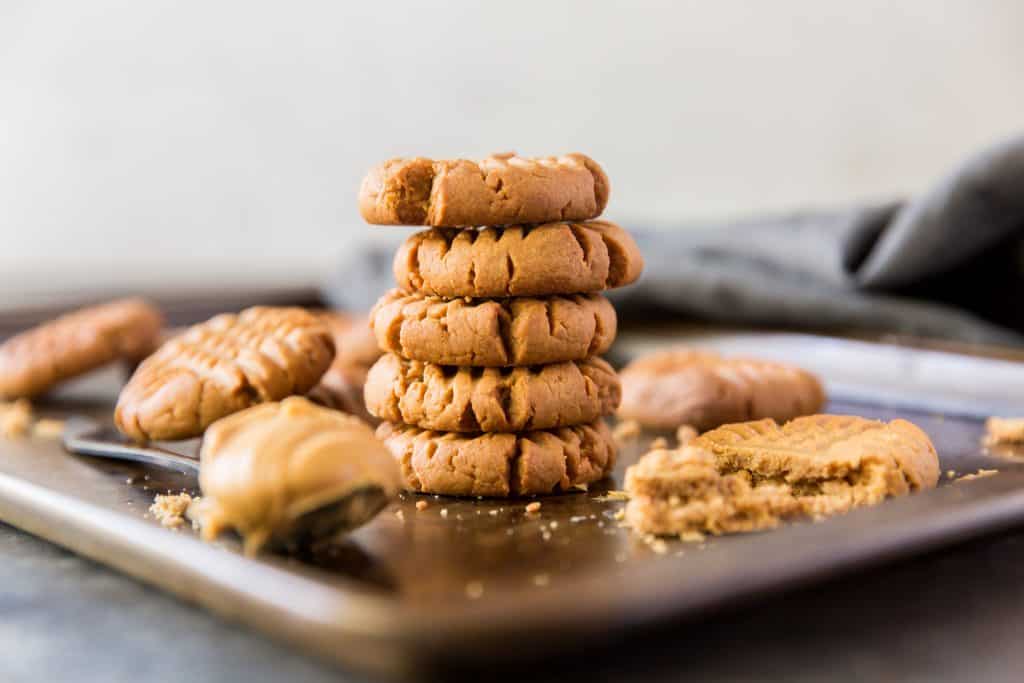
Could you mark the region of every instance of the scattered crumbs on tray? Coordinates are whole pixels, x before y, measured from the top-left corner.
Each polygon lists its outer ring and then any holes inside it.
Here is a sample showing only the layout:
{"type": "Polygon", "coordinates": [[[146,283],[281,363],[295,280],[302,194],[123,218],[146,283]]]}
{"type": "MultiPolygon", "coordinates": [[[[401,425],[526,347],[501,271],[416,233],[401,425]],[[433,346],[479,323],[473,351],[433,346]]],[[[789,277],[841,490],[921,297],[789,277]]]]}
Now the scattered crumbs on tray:
{"type": "Polygon", "coordinates": [[[484,584],[480,581],[469,581],[465,587],[465,594],[470,599],[478,599],[484,595],[484,584]]]}
{"type": "Polygon", "coordinates": [[[446,518],[448,517],[448,509],[443,507],[440,511],[440,513],[441,517],[446,518]]]}
{"type": "Polygon", "coordinates": [[[42,418],[33,425],[32,433],[34,437],[48,439],[58,439],[63,436],[65,425],[64,421],[50,418],[42,418]]]}
{"type": "Polygon", "coordinates": [[[32,424],[33,416],[31,403],[25,399],[18,399],[17,401],[0,403],[0,436],[11,439],[27,437],[32,424]]]}
{"type": "Polygon", "coordinates": [[[648,534],[642,537],[644,542],[655,554],[663,555],[668,552],[668,545],[666,541],[651,534],[648,534]]]}
{"type": "Polygon", "coordinates": [[[199,498],[193,498],[187,491],[177,494],[156,494],[153,504],[149,507],[149,511],[161,525],[166,528],[175,529],[181,527],[185,522],[185,515],[190,505],[199,498]]]}
{"type": "Polygon", "coordinates": [[[525,513],[531,514],[538,513],[543,505],[539,501],[535,501],[530,503],[525,506],[525,513]]]}
{"type": "Polygon", "coordinates": [[[703,543],[705,539],[705,535],[699,531],[685,531],[679,535],[679,539],[684,542],[695,543],[703,543]]]}
{"type": "Polygon", "coordinates": [[[395,515],[398,520],[403,523],[405,522],[404,511],[401,509],[399,509],[395,511],[395,515]]]}
{"type": "Polygon", "coordinates": [[[423,500],[417,501],[415,506],[418,511],[422,511],[427,509],[428,505],[427,501],[423,500]]]}
{"type": "Polygon", "coordinates": [[[980,469],[975,473],[964,475],[956,479],[955,482],[960,482],[983,478],[998,474],[998,470],[992,469],[980,469]]]}
{"type": "Polygon", "coordinates": [[[1024,444],[1024,417],[1009,418],[991,417],[985,422],[986,432],[983,442],[987,445],[1016,444],[1024,444]]]}
{"type": "Polygon", "coordinates": [[[594,499],[599,502],[620,501],[627,501],[631,498],[627,492],[620,490],[608,490],[604,496],[595,496],[594,499]]]}

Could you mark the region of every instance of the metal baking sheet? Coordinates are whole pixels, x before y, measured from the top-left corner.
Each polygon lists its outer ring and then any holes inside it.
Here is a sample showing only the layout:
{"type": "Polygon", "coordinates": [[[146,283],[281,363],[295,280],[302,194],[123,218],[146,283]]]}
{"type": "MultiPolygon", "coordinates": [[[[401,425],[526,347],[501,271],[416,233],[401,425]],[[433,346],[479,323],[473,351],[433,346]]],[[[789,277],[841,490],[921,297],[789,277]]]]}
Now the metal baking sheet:
{"type": "MultiPolygon", "coordinates": [[[[759,356],[795,353],[824,376],[835,398],[827,410],[881,418],[905,417],[921,425],[937,445],[943,470],[962,475],[985,468],[1000,474],[960,483],[944,476],[938,489],[818,523],[798,523],[773,532],[707,539],[703,544],[669,541],[661,553],[616,524],[614,516],[623,503],[601,498],[606,488],[619,486],[625,466],[635,460],[653,433],[624,451],[612,481],[589,492],[543,498],[539,515],[526,515],[523,502],[407,496],[345,542],[302,558],[243,558],[234,539],[204,545],[189,528],[170,532],[146,515],[155,492],[196,490],[193,476],[65,454],[55,440],[0,441],[0,519],[178,595],[228,618],[348,665],[377,672],[419,675],[436,668],[548,654],[587,643],[589,648],[634,628],[689,617],[763,594],[951,543],[1024,521],[1024,451],[984,452],[980,416],[989,409],[1024,406],[1024,365],[788,334],[784,340],[767,336],[702,340],[713,347],[754,345],[759,356]],[[979,387],[977,378],[997,377],[1004,390],[999,396],[979,387]],[[887,376],[874,396],[872,374],[887,376]],[[414,507],[421,498],[429,501],[426,511],[414,507]],[[985,400],[986,411],[972,407],[985,400]]],[[[78,385],[72,392],[39,408],[44,414],[107,417],[120,377],[109,374],[78,385]]],[[[667,341],[626,337],[618,352],[625,356],[667,341]]],[[[189,455],[196,443],[174,446],[189,455]]]]}

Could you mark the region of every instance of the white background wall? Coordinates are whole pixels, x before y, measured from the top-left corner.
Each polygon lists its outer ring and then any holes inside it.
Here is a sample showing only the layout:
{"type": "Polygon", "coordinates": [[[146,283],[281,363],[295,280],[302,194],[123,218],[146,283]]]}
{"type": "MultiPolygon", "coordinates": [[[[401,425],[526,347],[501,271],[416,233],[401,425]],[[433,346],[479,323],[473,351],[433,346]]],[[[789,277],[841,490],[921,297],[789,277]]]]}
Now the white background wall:
{"type": "Polygon", "coordinates": [[[609,217],[667,227],[684,221],[912,193],[975,147],[1022,128],[1024,121],[1024,4],[1011,0],[926,2],[788,0],[784,2],[409,2],[237,2],[0,0],[0,307],[19,306],[50,293],[119,285],[184,287],[315,282],[351,239],[385,229],[362,226],[353,201],[359,180],[371,163],[398,154],[471,156],[512,149],[528,154],[586,151],[604,164],[614,182],[609,217]]]}

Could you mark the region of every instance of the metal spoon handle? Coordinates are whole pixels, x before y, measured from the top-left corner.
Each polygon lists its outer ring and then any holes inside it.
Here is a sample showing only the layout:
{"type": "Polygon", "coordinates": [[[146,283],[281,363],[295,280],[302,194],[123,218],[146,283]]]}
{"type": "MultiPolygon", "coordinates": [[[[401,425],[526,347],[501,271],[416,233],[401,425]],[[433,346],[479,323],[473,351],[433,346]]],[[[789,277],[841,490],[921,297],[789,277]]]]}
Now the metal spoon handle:
{"type": "Polygon", "coordinates": [[[117,433],[110,429],[83,418],[72,418],[67,422],[63,438],[64,448],[69,452],[80,455],[138,462],[180,472],[199,473],[199,460],[153,447],[136,445],[123,441],[117,433]]]}

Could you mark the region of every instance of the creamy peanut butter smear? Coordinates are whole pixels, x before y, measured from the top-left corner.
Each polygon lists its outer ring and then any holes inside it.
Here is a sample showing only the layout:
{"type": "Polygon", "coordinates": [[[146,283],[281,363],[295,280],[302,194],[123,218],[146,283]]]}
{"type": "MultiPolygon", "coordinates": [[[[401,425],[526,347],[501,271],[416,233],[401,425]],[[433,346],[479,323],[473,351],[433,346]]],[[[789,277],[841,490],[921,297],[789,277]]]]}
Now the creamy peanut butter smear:
{"type": "Polygon", "coordinates": [[[245,554],[254,554],[269,541],[284,539],[298,526],[302,517],[363,490],[374,489],[390,499],[397,495],[400,485],[400,473],[397,463],[367,424],[352,416],[318,406],[303,397],[290,397],[281,402],[258,405],[217,421],[206,432],[201,449],[199,482],[203,495],[199,516],[204,540],[212,540],[229,527],[244,536],[245,554]]]}

